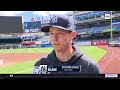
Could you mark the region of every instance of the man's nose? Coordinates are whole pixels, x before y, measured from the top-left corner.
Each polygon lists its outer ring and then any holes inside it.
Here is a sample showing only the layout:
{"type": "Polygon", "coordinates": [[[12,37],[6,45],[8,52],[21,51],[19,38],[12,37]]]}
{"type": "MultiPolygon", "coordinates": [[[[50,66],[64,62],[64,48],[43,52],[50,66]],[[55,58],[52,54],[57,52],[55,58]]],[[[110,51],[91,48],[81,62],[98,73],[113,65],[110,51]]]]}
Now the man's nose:
{"type": "Polygon", "coordinates": [[[54,34],[53,37],[54,40],[58,39],[58,38],[57,34],[54,34]]]}

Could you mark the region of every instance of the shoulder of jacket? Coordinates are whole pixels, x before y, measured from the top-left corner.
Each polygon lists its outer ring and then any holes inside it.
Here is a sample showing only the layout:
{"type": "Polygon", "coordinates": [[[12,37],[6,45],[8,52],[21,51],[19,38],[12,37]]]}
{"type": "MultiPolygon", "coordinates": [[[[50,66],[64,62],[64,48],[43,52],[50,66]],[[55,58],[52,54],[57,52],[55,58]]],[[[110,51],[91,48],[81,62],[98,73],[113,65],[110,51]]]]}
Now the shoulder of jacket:
{"type": "Polygon", "coordinates": [[[35,66],[43,65],[47,64],[48,60],[47,61],[47,56],[45,57],[43,57],[35,63],[35,66]]]}
{"type": "Polygon", "coordinates": [[[83,60],[87,62],[89,67],[89,70],[92,71],[99,73],[100,73],[100,68],[97,63],[96,61],[85,55],[84,55],[80,58],[83,60]]]}
{"type": "Polygon", "coordinates": [[[97,62],[91,58],[87,56],[84,54],[81,56],[81,59],[86,61],[90,64],[96,65],[97,62]]]}

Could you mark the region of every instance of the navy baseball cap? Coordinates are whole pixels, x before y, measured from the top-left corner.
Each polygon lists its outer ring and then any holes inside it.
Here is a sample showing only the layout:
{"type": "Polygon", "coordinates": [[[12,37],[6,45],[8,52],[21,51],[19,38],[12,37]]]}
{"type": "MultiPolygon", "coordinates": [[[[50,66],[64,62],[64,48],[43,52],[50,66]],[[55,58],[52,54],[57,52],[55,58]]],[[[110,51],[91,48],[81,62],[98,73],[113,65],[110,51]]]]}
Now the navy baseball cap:
{"type": "Polygon", "coordinates": [[[71,31],[75,31],[74,27],[74,23],[72,19],[68,16],[64,15],[53,15],[53,16],[50,20],[50,21],[49,25],[43,26],[41,29],[42,32],[49,32],[49,28],[51,27],[55,27],[65,30],[71,31]]]}

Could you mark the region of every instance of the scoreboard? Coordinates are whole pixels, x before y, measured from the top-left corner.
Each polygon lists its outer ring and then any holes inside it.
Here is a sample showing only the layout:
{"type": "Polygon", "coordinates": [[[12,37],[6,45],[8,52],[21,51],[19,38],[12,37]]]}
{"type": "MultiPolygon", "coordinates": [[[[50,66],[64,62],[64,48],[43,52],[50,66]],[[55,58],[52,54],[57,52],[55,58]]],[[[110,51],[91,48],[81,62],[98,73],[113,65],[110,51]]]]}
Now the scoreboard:
{"type": "Polygon", "coordinates": [[[24,29],[37,29],[41,28],[41,21],[38,21],[34,22],[24,22],[24,29]]]}
{"type": "Polygon", "coordinates": [[[23,33],[23,27],[24,29],[23,25],[23,23],[22,19],[23,21],[22,16],[0,16],[0,33],[3,34],[16,33],[23,33]]]}

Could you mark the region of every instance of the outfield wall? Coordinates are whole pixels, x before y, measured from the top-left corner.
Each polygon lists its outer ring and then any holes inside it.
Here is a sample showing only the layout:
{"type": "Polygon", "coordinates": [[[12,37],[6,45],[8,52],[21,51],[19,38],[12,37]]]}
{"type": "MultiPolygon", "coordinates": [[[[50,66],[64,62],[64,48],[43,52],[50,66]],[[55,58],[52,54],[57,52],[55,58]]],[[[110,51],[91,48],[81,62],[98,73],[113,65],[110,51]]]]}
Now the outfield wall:
{"type": "Polygon", "coordinates": [[[91,42],[87,41],[87,42],[82,41],[84,42],[77,42],[76,44],[80,46],[91,46],[91,42]]]}
{"type": "Polygon", "coordinates": [[[92,46],[101,45],[108,45],[108,41],[106,40],[100,40],[96,41],[92,41],[91,44],[92,46]]]}
{"type": "Polygon", "coordinates": [[[0,45],[0,49],[11,49],[12,48],[13,49],[20,48],[20,44],[2,44],[4,45],[0,45]]]}
{"type": "Polygon", "coordinates": [[[104,45],[108,45],[108,40],[95,40],[97,41],[93,40],[95,41],[86,41],[78,42],[74,43],[77,44],[79,46],[91,46],[104,45]]]}

